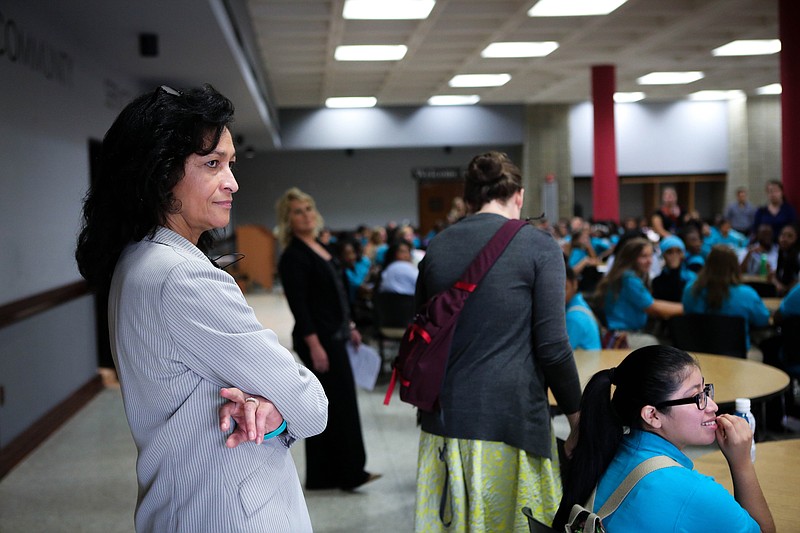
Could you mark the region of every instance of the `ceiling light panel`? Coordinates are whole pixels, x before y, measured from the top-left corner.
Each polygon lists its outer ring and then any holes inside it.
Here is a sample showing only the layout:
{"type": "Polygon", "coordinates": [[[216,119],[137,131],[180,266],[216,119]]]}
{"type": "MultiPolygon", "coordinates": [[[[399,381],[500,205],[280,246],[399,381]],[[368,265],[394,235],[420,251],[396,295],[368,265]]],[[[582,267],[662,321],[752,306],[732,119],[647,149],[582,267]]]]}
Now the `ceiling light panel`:
{"type": "Polygon", "coordinates": [[[427,19],[435,4],[435,0],[345,0],[343,11],[343,19],[377,20],[427,19]]]}
{"type": "Polygon", "coordinates": [[[428,98],[428,104],[434,106],[463,105],[472,105],[476,104],[480,101],[480,97],[477,95],[438,95],[428,98]]]}
{"type": "Polygon", "coordinates": [[[396,61],[402,59],[405,55],[407,51],[407,46],[403,45],[343,45],[336,47],[334,56],[337,61],[396,61]]]}
{"type": "Polygon", "coordinates": [[[510,74],[505,73],[500,74],[477,74],[455,75],[449,82],[449,87],[495,87],[505,85],[511,78],[510,74]]]}
{"type": "Polygon", "coordinates": [[[542,42],[496,42],[489,45],[481,52],[481,56],[485,58],[513,58],[536,57],[545,57],[557,49],[559,44],[553,41],[546,41],[542,42]]]}
{"type": "Polygon", "coordinates": [[[736,40],[719,47],[712,50],[712,55],[717,56],[736,56],[767,55],[774,54],[781,51],[781,43],[779,39],[763,39],[759,40],[736,40]]]}
{"type": "Polygon", "coordinates": [[[533,17],[560,17],[583,16],[592,16],[605,15],[612,12],[628,0],[539,0],[528,12],[528,16],[533,17]]]}
{"type": "Polygon", "coordinates": [[[756,94],[763,95],[775,95],[782,94],[782,85],[779,83],[774,83],[764,86],[760,87],[755,90],[756,94]]]}
{"type": "Polygon", "coordinates": [[[614,93],[613,99],[617,103],[631,103],[643,100],[645,97],[645,92],[618,92],[614,93]]]}
{"type": "Polygon", "coordinates": [[[662,85],[685,84],[691,83],[702,79],[704,76],[703,72],[695,71],[688,71],[684,72],[653,72],[637,79],[637,83],[644,85],[662,85]]]}
{"type": "Polygon", "coordinates": [[[374,97],[331,97],[326,99],[325,105],[329,108],[365,108],[374,107],[377,103],[377,99],[374,97]]]}
{"type": "Polygon", "coordinates": [[[688,97],[690,100],[701,101],[710,101],[731,100],[745,97],[745,93],[740,90],[702,90],[689,94],[688,97]]]}

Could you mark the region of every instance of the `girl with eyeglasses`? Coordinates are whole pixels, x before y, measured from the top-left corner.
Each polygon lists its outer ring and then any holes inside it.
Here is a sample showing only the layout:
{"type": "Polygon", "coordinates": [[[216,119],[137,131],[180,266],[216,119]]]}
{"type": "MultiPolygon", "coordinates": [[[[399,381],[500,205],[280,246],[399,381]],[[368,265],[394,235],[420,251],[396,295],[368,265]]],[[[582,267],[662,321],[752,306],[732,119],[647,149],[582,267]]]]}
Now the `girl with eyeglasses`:
{"type": "Polygon", "coordinates": [[[562,530],[574,504],[585,505],[593,489],[597,488],[593,509],[596,513],[635,466],[652,457],[667,455],[681,466],[664,468],[645,475],[603,524],[609,533],[699,531],[708,532],[775,532],[775,526],[750,458],[751,431],[745,419],[728,414],[716,415],[718,405],[713,400],[713,385],[705,383],[697,361],[686,352],[669,346],[654,345],[638,349],[629,354],[618,367],[597,372],[587,385],[582,397],[579,438],[569,465],[568,479],[561,504],[554,521],[554,528],[562,530]],[[709,445],[716,441],[728,462],[734,487],[734,497],[712,478],[694,471],[692,462],[683,451],[688,446],[709,445]]]}

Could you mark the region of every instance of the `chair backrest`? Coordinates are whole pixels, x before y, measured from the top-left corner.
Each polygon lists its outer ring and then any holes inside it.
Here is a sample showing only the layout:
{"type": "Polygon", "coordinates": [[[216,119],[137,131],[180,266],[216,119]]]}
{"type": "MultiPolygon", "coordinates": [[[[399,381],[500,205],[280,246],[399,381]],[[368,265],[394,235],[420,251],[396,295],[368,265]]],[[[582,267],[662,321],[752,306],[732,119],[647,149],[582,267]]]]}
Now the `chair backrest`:
{"type": "Polygon", "coordinates": [[[414,317],[415,311],[413,295],[409,295],[390,292],[379,292],[373,295],[373,301],[375,313],[376,324],[378,328],[405,328],[410,324],[414,317]]]}
{"type": "Polygon", "coordinates": [[[708,353],[746,358],[747,354],[746,320],[742,317],[713,314],[689,314],[672,317],[668,323],[671,338],[674,346],[687,351],[708,353]]]}
{"type": "Polygon", "coordinates": [[[760,297],[765,298],[771,298],[777,296],[777,291],[776,287],[772,283],[764,281],[746,281],[745,284],[750,286],[757,292],[760,297]]]}
{"type": "Polygon", "coordinates": [[[784,317],[780,325],[782,341],[782,359],[781,363],[787,373],[795,377],[800,376],[800,316],[794,315],[784,317]]]}

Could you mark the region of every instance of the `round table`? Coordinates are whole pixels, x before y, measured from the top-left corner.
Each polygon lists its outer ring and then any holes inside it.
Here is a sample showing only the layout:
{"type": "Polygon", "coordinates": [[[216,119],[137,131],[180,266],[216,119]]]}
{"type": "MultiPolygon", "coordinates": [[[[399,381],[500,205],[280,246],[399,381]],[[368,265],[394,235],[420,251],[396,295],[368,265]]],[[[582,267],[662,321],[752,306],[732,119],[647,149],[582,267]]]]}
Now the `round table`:
{"type": "MultiPolygon", "coordinates": [[[[791,439],[778,441],[762,442],[757,444],[755,468],[765,497],[772,513],[778,531],[794,531],[797,526],[797,514],[800,509],[800,500],[797,496],[797,489],[800,485],[800,462],[796,461],[800,454],[800,439],[791,439]]],[[[717,450],[694,460],[695,471],[711,476],[733,494],[733,487],[728,465],[721,451],[717,450]]]]}
{"type": "MultiPolygon", "coordinates": [[[[713,383],[715,387],[715,403],[726,406],[734,404],[736,398],[749,398],[755,403],[764,401],[784,391],[789,385],[789,376],[780,369],[758,362],[740,358],[710,354],[694,353],[699,362],[706,383],[713,383]]],[[[593,351],[575,350],[575,358],[582,389],[596,372],[616,366],[629,354],[631,350],[605,350],[593,351]]],[[[551,405],[556,405],[551,393],[550,398],[551,405]]]]}

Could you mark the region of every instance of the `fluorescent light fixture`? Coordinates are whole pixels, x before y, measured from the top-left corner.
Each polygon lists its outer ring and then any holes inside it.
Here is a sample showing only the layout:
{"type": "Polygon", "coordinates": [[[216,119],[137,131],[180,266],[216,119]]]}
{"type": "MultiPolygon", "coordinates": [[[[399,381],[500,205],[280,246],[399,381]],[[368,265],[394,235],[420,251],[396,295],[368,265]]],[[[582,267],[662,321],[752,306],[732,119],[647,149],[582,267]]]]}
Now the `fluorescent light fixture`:
{"type": "Polygon", "coordinates": [[[761,55],[770,55],[781,51],[781,41],[778,39],[761,39],[757,40],[735,40],[729,43],[714,49],[710,52],[715,56],[738,56],[761,55]]]}
{"type": "Polygon", "coordinates": [[[407,46],[403,45],[346,45],[336,47],[334,56],[337,61],[396,61],[402,59],[405,55],[407,51],[407,46]]]}
{"type": "Polygon", "coordinates": [[[689,71],[685,72],[653,72],[637,79],[637,83],[644,85],[659,85],[682,84],[687,84],[702,79],[704,76],[703,72],[695,71],[689,71]]]}
{"type": "Polygon", "coordinates": [[[764,86],[760,87],[755,90],[756,94],[763,95],[776,95],[782,93],[782,85],[779,83],[774,83],[764,86]]]}
{"type": "Polygon", "coordinates": [[[389,20],[424,19],[428,17],[435,4],[435,0],[345,0],[343,11],[343,18],[350,19],[389,20]]]}
{"type": "Polygon", "coordinates": [[[481,52],[481,56],[485,58],[510,58],[533,57],[544,57],[548,55],[558,48],[559,44],[553,41],[546,41],[544,42],[496,42],[489,45],[481,52]]]}
{"type": "Polygon", "coordinates": [[[557,17],[580,16],[590,16],[605,15],[610,13],[626,2],[628,0],[539,0],[528,12],[528,16],[533,17],[557,17]]]}
{"type": "Polygon", "coordinates": [[[630,103],[639,101],[645,98],[645,92],[615,92],[613,98],[616,103],[630,103]]]}
{"type": "Polygon", "coordinates": [[[427,104],[433,106],[465,105],[472,105],[476,104],[480,101],[480,97],[477,95],[437,95],[429,98],[427,104]]]}
{"type": "Polygon", "coordinates": [[[745,97],[745,93],[740,90],[702,90],[689,94],[688,97],[690,100],[701,101],[707,101],[730,100],[745,97]]]}
{"type": "Polygon", "coordinates": [[[374,97],[330,97],[332,98],[327,98],[325,104],[327,108],[365,108],[374,107],[377,103],[377,99],[374,97]]]}
{"type": "Polygon", "coordinates": [[[511,78],[510,74],[505,73],[501,74],[476,74],[456,75],[449,81],[449,87],[493,87],[505,85],[511,78]]]}

